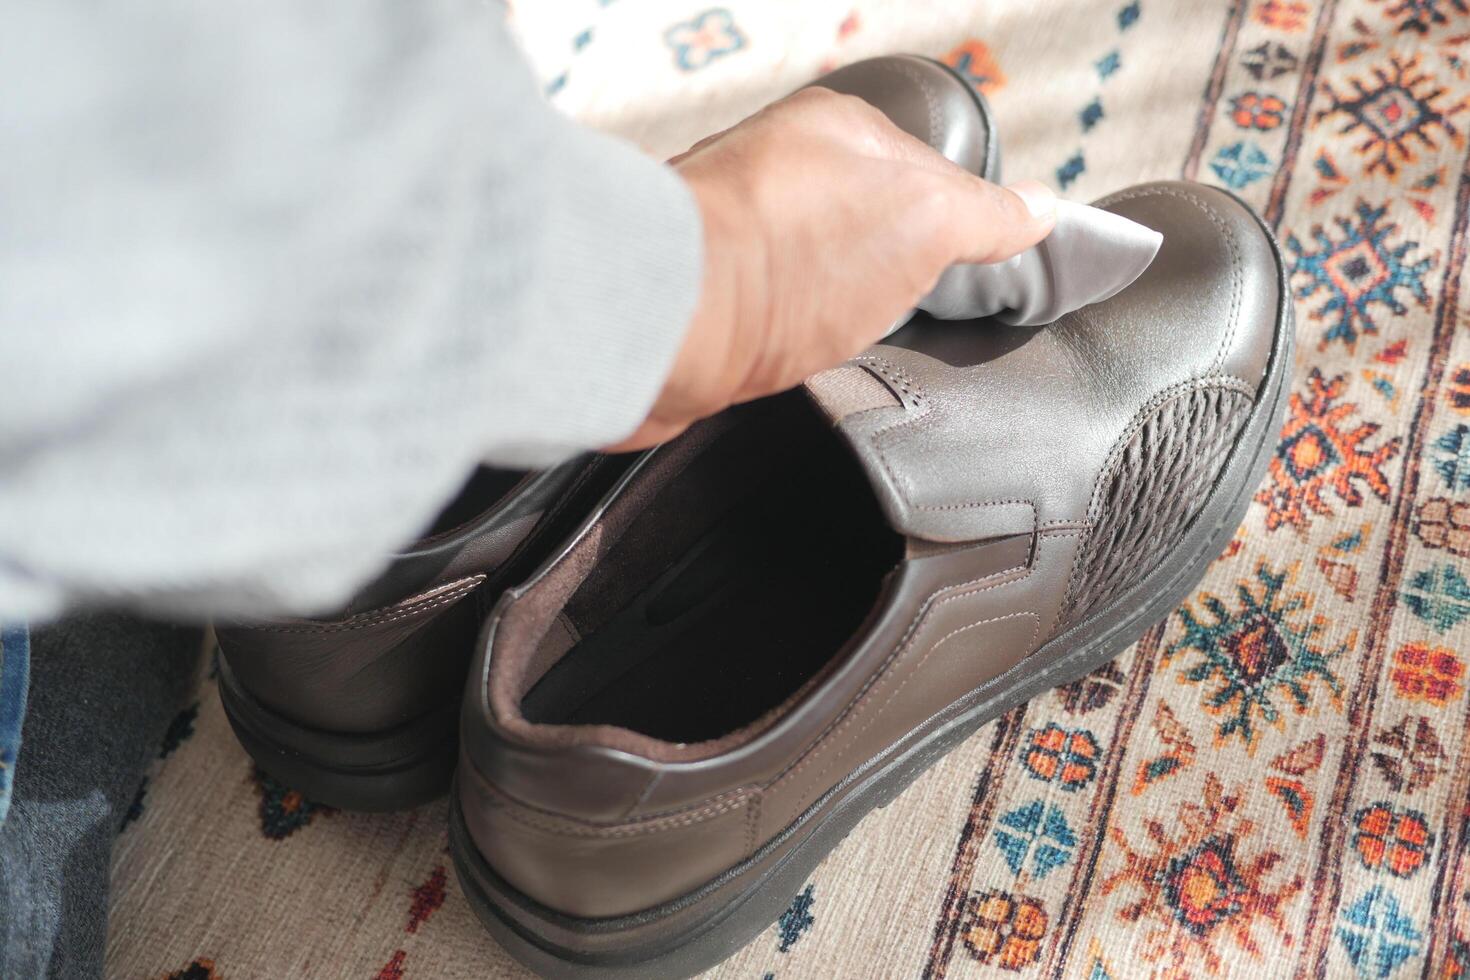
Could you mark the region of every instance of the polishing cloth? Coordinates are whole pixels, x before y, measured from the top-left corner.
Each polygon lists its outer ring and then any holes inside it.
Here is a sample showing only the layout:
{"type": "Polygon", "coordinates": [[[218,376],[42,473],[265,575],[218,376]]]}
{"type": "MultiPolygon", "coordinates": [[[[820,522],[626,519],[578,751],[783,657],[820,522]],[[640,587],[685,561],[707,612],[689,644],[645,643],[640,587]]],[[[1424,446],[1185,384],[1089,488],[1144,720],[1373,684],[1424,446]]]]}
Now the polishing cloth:
{"type": "Polygon", "coordinates": [[[950,267],[916,308],[940,319],[975,319],[993,316],[1010,325],[1031,326],[1045,325],[1074,310],[1110,298],[1137,279],[1150,264],[1163,242],[1161,234],[1117,214],[1077,203],[1057,201],[1055,228],[1041,243],[1007,260],[990,264],[957,264],[950,267]]]}

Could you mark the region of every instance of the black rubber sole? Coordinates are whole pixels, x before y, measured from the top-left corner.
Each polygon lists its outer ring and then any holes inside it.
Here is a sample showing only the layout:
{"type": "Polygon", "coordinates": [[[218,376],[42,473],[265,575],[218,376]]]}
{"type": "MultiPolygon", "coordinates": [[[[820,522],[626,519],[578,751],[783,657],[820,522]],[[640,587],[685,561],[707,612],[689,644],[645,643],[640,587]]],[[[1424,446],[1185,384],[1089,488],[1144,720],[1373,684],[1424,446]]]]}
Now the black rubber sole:
{"type": "Polygon", "coordinates": [[[1179,547],[1130,591],[1071,630],[1049,641],[1014,669],[949,706],[826,793],[780,835],[747,860],[692,893],[660,907],[617,919],[577,920],[537,904],[501,879],[479,854],[467,830],[456,792],[450,795],[450,843],[457,874],[468,900],[489,932],[511,955],[541,976],[561,980],[635,980],[690,977],[730,957],[779,917],[822,859],[872,810],[885,806],[928,768],[985,724],[1047,690],[1080,679],[1118,655],[1189,596],[1210,565],[1231,541],[1267,468],[1283,421],[1289,392],[1294,335],[1289,292],[1278,253],[1282,289],[1275,344],[1265,378],[1263,397],[1257,402],[1203,508],[1186,531],[1179,547]]]}
{"type": "Polygon", "coordinates": [[[420,806],[448,792],[457,758],[459,700],[433,713],[390,731],[363,734],[327,732],[299,726],[264,707],[237,683],[222,656],[218,658],[220,698],[227,717],[240,743],[264,772],[287,787],[298,791],[314,802],[346,810],[373,812],[395,811],[420,806]]]}

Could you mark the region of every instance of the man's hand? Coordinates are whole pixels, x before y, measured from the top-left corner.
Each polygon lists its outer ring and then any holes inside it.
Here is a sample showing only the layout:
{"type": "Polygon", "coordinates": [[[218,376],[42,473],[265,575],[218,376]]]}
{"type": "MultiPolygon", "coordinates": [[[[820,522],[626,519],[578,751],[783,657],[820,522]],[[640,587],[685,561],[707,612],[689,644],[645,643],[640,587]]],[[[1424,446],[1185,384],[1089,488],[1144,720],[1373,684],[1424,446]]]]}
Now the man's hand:
{"type": "Polygon", "coordinates": [[[735,404],[791,388],[812,374],[845,361],[881,338],[894,321],[932,288],[943,271],[954,262],[1001,262],[1041,240],[1053,226],[1054,196],[1044,186],[1030,181],[1005,189],[971,175],[892,124],[879,111],[857,98],[807,87],[671,161],[694,192],[704,220],[705,268],[701,298],[669,377],[646,422],[612,451],[644,448],[672,438],[695,421],[735,404]]]}

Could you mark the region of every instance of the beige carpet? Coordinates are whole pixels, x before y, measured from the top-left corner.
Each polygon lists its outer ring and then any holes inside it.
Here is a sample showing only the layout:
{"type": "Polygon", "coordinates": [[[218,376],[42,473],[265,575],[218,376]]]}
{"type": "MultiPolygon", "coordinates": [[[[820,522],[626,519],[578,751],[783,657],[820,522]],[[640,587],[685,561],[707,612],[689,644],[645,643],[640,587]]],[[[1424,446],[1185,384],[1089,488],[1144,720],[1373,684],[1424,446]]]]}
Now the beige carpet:
{"type": "MultiPolygon", "coordinates": [[[[1275,224],[1293,265],[1300,339],[1290,419],[1270,476],[1238,537],[1191,603],[1114,664],[985,728],[830,855],[783,919],[713,974],[722,978],[1053,977],[1451,977],[1470,971],[1470,731],[1465,667],[1470,645],[1470,332],[1460,326],[1460,279],[1466,256],[1470,11],[1465,0],[1184,0],[731,3],[723,9],[677,0],[571,0],[521,8],[519,27],[555,101],[567,111],[668,155],[837,64],[886,51],[945,54],[989,92],[1002,125],[1008,175],[1044,177],[1081,201],[1146,178],[1189,176],[1236,189],[1275,224]]],[[[208,682],[148,782],[116,855],[109,975],[130,978],[477,978],[521,975],[475,923],[448,870],[443,804],[392,817],[324,811],[258,778],[231,736],[208,682]]]]}

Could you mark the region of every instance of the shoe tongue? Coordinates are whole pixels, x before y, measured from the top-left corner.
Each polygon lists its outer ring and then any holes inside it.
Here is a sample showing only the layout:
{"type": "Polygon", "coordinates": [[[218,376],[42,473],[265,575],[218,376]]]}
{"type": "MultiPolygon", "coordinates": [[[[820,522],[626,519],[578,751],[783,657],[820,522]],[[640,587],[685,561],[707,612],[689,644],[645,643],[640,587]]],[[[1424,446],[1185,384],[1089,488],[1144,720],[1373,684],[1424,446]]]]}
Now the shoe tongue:
{"type": "MultiPolygon", "coordinates": [[[[833,426],[833,431],[858,463],[890,529],[911,541],[950,544],[1031,532],[1035,526],[1035,508],[1028,503],[1009,500],[977,505],[924,504],[925,488],[930,482],[925,465],[896,467],[885,451],[885,435],[906,425],[921,425],[932,410],[932,399],[954,398],[953,392],[927,392],[911,376],[904,363],[930,359],[918,352],[883,346],[844,364],[809,377],[803,387],[809,399],[833,426]]],[[[953,329],[951,325],[929,322],[934,329],[953,329]]],[[[955,423],[939,421],[941,427],[955,423]]]]}
{"type": "Polygon", "coordinates": [[[892,409],[898,409],[897,417],[902,418],[903,412],[921,409],[924,397],[905,372],[887,356],[865,355],[806,379],[804,389],[813,405],[833,424],[833,433],[851,453],[859,465],[890,527],[904,537],[937,540],[947,539],[932,536],[910,519],[910,510],[896,476],[884,463],[878,441],[858,434],[851,422],[858,422],[857,429],[862,429],[862,415],[873,412],[875,418],[892,418],[892,409]]]}

